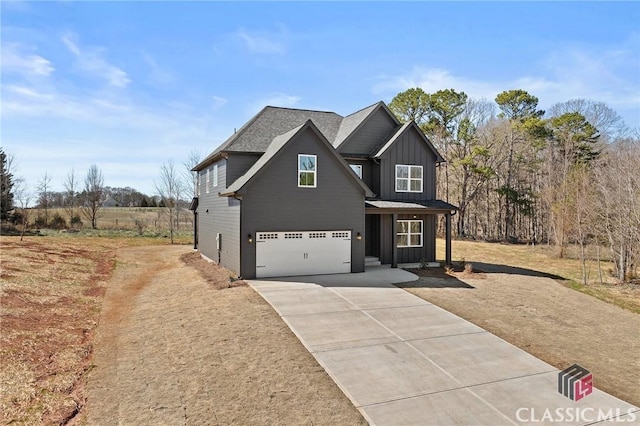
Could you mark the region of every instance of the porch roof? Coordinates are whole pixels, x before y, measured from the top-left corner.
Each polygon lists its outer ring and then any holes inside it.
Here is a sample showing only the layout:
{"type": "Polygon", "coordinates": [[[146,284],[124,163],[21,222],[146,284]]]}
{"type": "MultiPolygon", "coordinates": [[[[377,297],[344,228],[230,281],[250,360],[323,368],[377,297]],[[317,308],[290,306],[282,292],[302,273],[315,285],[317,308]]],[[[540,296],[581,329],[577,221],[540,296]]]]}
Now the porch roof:
{"type": "Polygon", "coordinates": [[[365,200],[365,214],[391,214],[395,213],[428,214],[440,214],[453,213],[459,209],[457,207],[442,200],[431,200],[408,202],[404,201],[386,200],[365,200]]]}

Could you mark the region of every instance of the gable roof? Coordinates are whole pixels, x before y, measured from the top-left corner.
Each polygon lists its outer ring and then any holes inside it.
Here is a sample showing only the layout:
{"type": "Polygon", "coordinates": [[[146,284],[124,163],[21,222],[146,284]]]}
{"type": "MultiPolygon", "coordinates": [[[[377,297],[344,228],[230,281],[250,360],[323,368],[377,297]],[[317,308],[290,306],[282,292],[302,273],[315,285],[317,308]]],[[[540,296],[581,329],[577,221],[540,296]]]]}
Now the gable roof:
{"type": "Polygon", "coordinates": [[[315,132],[321,142],[327,146],[328,150],[341,164],[347,172],[363,189],[366,197],[371,197],[375,195],[369,188],[355,173],[341,156],[337,152],[320,130],[310,118],[307,121],[283,134],[275,136],[262,155],[246,173],[237,179],[225,190],[218,195],[223,196],[232,196],[237,193],[263,171],[266,167],[288,143],[295,139],[297,135],[309,129],[315,132]]]}
{"type": "Polygon", "coordinates": [[[381,101],[354,113],[344,118],[341,125],[333,145],[338,149],[344,146],[353,135],[379,110],[381,109],[386,112],[389,117],[399,126],[400,123],[393,113],[388,108],[384,102],[381,101]]]}
{"type": "Polygon", "coordinates": [[[427,146],[432,152],[435,155],[437,163],[441,163],[445,162],[444,158],[442,157],[433,145],[427,138],[422,131],[413,120],[402,125],[388,140],[377,152],[373,157],[376,158],[380,158],[396,141],[400,136],[411,128],[415,129],[427,146]]]}

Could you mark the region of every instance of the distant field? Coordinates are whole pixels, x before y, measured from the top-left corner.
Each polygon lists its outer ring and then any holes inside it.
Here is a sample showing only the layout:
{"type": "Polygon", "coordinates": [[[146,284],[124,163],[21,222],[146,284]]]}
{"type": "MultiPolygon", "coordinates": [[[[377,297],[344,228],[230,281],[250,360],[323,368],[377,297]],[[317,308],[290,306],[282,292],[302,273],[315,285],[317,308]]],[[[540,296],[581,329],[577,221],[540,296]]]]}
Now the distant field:
{"type": "MultiPolygon", "coordinates": [[[[143,231],[152,231],[168,229],[168,220],[166,216],[166,210],[161,207],[105,207],[100,210],[98,217],[97,223],[98,229],[107,229],[136,230],[140,227],[143,231]]],[[[176,224],[177,231],[192,231],[193,227],[193,213],[188,210],[184,209],[180,211],[179,220],[176,224]]],[[[61,208],[49,209],[48,214],[50,219],[56,213],[60,215],[69,223],[70,218],[65,210],[61,208]]],[[[44,215],[44,209],[31,209],[30,214],[30,222],[33,224],[36,217],[44,215]]],[[[91,228],[91,221],[85,217],[80,213],[83,228],[91,228]]]]}

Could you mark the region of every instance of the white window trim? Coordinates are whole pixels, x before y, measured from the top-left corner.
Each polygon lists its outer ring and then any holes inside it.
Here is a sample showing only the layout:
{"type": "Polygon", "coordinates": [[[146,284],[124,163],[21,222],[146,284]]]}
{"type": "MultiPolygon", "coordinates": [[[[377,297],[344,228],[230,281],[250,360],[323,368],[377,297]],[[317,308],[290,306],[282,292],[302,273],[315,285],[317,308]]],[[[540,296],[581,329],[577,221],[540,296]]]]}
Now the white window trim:
{"type": "Polygon", "coordinates": [[[359,178],[362,179],[362,174],[363,168],[361,164],[349,164],[349,165],[359,178]],[[356,171],[354,168],[354,167],[358,169],[356,171]]]}
{"type": "Polygon", "coordinates": [[[210,193],[210,168],[207,168],[206,171],[206,192],[207,194],[210,193]]]}
{"type": "Polygon", "coordinates": [[[200,176],[200,172],[196,172],[195,186],[195,190],[196,196],[200,196],[200,184],[201,180],[200,176]]]}
{"type": "Polygon", "coordinates": [[[213,167],[213,187],[217,187],[219,183],[218,180],[218,164],[215,164],[213,167]]]}
{"type": "Polygon", "coordinates": [[[298,154],[297,165],[297,171],[296,180],[297,178],[298,187],[303,188],[317,188],[318,176],[318,169],[317,156],[312,154],[298,154]],[[301,170],[300,167],[300,157],[314,157],[315,171],[301,170]],[[314,185],[301,185],[300,180],[300,173],[314,173],[314,185]]]}
{"type": "Polygon", "coordinates": [[[411,165],[397,164],[395,171],[395,192],[400,192],[423,193],[423,185],[424,173],[423,166],[415,165],[411,165]],[[408,178],[398,178],[398,171],[400,167],[408,167],[408,178]],[[411,178],[411,169],[419,168],[421,172],[421,178],[411,178]],[[411,190],[411,181],[420,181],[420,190],[411,190]],[[407,190],[402,190],[398,188],[398,182],[407,180],[407,190]]]}
{"type": "Polygon", "coordinates": [[[423,220],[410,220],[400,219],[396,222],[407,222],[407,228],[408,232],[404,233],[398,232],[397,231],[396,240],[399,235],[406,235],[407,239],[408,245],[399,245],[396,247],[401,248],[423,247],[423,241],[424,225],[423,220]],[[411,224],[415,222],[420,222],[420,233],[411,233],[411,224]],[[411,245],[411,236],[418,235],[420,236],[420,245],[411,245]]]}

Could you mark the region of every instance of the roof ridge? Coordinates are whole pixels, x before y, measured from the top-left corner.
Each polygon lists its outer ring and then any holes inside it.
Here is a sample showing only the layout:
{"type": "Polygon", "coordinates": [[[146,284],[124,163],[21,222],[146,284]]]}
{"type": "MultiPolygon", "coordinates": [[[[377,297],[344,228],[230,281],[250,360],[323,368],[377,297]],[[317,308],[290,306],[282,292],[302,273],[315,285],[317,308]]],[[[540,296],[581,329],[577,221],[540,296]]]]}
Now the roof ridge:
{"type": "Polygon", "coordinates": [[[270,105],[266,105],[263,109],[269,108],[285,110],[299,111],[308,112],[314,112],[318,113],[333,114],[342,117],[342,116],[334,111],[329,111],[319,110],[300,108],[286,107],[282,107],[270,105]]]}
{"type": "Polygon", "coordinates": [[[360,109],[344,117],[345,118],[352,116],[365,110],[375,106],[379,106],[384,101],[379,101],[375,103],[360,109]]]}

